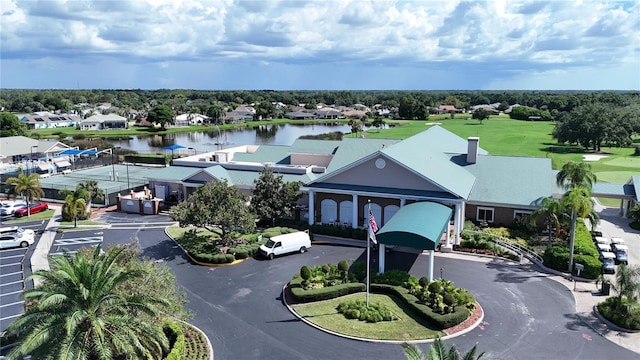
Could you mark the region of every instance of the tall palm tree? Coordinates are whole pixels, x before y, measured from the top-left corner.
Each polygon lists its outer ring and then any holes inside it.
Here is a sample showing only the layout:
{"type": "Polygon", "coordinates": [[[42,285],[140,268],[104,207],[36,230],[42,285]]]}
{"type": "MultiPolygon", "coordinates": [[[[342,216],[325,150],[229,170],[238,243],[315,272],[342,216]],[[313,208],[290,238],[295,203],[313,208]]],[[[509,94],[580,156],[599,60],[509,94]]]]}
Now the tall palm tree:
{"type": "Polygon", "coordinates": [[[433,344],[429,348],[427,357],[416,345],[412,344],[404,343],[401,345],[408,360],[480,360],[484,354],[484,352],[476,355],[477,348],[477,344],[465,354],[461,355],[454,345],[449,349],[447,351],[445,344],[440,338],[436,338],[433,344]]]}
{"type": "Polygon", "coordinates": [[[143,320],[142,313],[157,316],[156,305],[163,302],[149,294],[133,296],[119,294],[118,287],[127,282],[142,278],[145,272],[127,270],[117,263],[125,249],[115,247],[102,254],[99,246],[94,251],[87,256],[77,252],[73,257],[61,256],[51,258],[52,270],[33,273],[29,278],[37,278],[43,281],[41,285],[24,292],[23,296],[28,304],[26,311],[8,327],[7,333],[18,337],[17,345],[7,356],[8,360],[21,359],[29,354],[35,359],[64,359],[101,360],[125,358],[152,359],[160,358],[169,345],[160,321],[151,322],[143,320]]]}
{"type": "Polygon", "coordinates": [[[91,206],[95,200],[104,200],[104,194],[102,190],[98,185],[98,182],[95,180],[85,180],[78,184],[78,186],[86,191],[88,195],[86,199],[88,210],[91,206]]]}
{"type": "Polygon", "coordinates": [[[65,202],[62,209],[62,216],[63,220],[68,221],[74,221],[74,227],[77,227],[77,222],[78,218],[84,219],[87,213],[87,208],[85,199],[88,195],[86,191],[79,187],[75,191],[63,190],[59,192],[65,194],[66,194],[65,202]]]}
{"type": "Polygon", "coordinates": [[[616,272],[614,289],[616,290],[619,304],[622,304],[622,298],[626,297],[629,304],[637,304],[640,297],[640,266],[637,265],[633,266],[629,266],[623,263],[618,268],[616,272]]]}
{"type": "Polygon", "coordinates": [[[587,216],[592,212],[594,205],[593,201],[591,198],[591,193],[588,188],[580,187],[575,187],[566,193],[562,200],[562,205],[571,212],[570,249],[568,268],[568,272],[572,272],[573,268],[574,243],[575,237],[575,230],[578,217],[583,218],[587,216]]]}
{"type": "Polygon", "coordinates": [[[548,245],[551,246],[552,242],[553,232],[553,228],[557,230],[560,225],[560,219],[562,216],[562,204],[558,201],[552,198],[544,198],[541,203],[541,206],[531,214],[531,220],[535,223],[538,219],[543,218],[545,223],[548,228],[548,245]]]}
{"type": "Polygon", "coordinates": [[[575,162],[571,161],[563,165],[563,166],[556,176],[556,180],[557,184],[567,190],[577,187],[582,187],[591,190],[593,184],[597,181],[597,177],[591,170],[591,165],[584,162],[575,162]]]}
{"type": "Polygon", "coordinates": [[[24,198],[27,204],[27,215],[30,216],[29,204],[35,199],[38,199],[44,195],[44,193],[40,179],[40,175],[36,173],[31,174],[27,175],[21,170],[17,177],[13,177],[7,178],[6,183],[10,185],[14,185],[14,193],[19,194],[24,198]]]}

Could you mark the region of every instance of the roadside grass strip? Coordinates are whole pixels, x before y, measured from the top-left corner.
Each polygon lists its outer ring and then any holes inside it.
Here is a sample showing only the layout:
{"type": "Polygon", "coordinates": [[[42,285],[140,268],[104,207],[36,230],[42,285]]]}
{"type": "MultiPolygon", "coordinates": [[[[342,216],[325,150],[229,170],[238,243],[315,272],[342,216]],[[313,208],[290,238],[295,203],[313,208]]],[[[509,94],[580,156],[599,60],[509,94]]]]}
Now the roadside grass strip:
{"type": "Polygon", "coordinates": [[[332,332],[354,337],[378,340],[406,341],[432,339],[436,337],[445,335],[442,331],[434,330],[427,324],[411,315],[392,297],[382,294],[370,294],[369,304],[376,303],[381,304],[388,308],[399,319],[391,321],[384,321],[376,323],[369,323],[355,319],[349,320],[342,314],[338,313],[337,308],[340,303],[350,300],[366,300],[366,293],[357,293],[329,300],[310,303],[293,305],[293,310],[301,317],[317,326],[332,332]]]}

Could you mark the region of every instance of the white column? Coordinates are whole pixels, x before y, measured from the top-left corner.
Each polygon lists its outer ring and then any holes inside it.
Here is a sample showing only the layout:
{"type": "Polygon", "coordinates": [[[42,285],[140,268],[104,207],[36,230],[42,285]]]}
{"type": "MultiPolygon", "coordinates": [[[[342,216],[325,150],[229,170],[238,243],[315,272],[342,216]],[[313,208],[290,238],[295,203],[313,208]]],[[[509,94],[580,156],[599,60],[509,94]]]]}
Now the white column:
{"type": "Polygon", "coordinates": [[[461,205],[462,204],[458,203],[455,205],[454,222],[454,245],[458,245],[460,240],[460,235],[462,227],[461,220],[460,222],[461,216],[461,205]]]}
{"type": "Polygon", "coordinates": [[[310,225],[314,225],[315,221],[315,211],[314,200],[315,202],[314,196],[314,192],[310,190],[308,193],[309,202],[308,209],[309,213],[308,218],[308,224],[310,225]]]}
{"type": "Polygon", "coordinates": [[[401,208],[406,205],[406,200],[405,198],[401,198],[400,201],[400,208],[401,208]]]}
{"type": "Polygon", "coordinates": [[[429,260],[428,271],[427,276],[429,280],[429,282],[432,282],[433,280],[434,260],[434,252],[433,250],[429,250],[429,260]]]}
{"type": "Polygon", "coordinates": [[[448,247],[449,247],[451,243],[450,242],[450,229],[449,222],[447,222],[446,230],[446,237],[445,246],[448,247]]]}
{"type": "Polygon", "coordinates": [[[385,265],[386,248],[385,245],[379,242],[378,244],[379,258],[379,266],[378,273],[380,273],[380,274],[384,273],[385,265]]]}
{"type": "Polygon", "coordinates": [[[353,193],[352,198],[352,227],[353,229],[357,229],[359,225],[358,222],[358,211],[359,207],[358,202],[358,195],[353,193]]]}

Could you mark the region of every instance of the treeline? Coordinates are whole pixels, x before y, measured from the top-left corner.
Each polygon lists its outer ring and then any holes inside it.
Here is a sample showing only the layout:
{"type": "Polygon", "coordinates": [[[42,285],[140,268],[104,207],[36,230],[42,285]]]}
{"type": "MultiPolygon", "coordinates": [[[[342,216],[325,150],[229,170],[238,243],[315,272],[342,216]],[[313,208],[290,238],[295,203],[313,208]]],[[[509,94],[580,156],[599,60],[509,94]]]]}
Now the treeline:
{"type": "Polygon", "coordinates": [[[388,109],[399,108],[402,118],[425,118],[427,108],[442,105],[453,105],[457,108],[467,110],[474,105],[499,103],[503,109],[516,104],[547,111],[553,117],[559,112],[568,112],[581,105],[593,103],[605,103],[620,107],[640,102],[640,92],[613,92],[541,91],[280,91],[262,90],[248,91],[156,90],[23,90],[3,89],[0,93],[0,107],[7,111],[17,113],[31,113],[37,111],[51,111],[58,110],[66,112],[84,104],[92,105],[108,103],[117,108],[142,110],[160,104],[169,106],[178,113],[196,110],[204,115],[211,106],[230,108],[246,104],[257,104],[264,102],[297,105],[303,104],[308,108],[315,108],[318,103],[339,106],[352,106],[356,104],[362,104],[370,107],[376,104],[388,109]]]}

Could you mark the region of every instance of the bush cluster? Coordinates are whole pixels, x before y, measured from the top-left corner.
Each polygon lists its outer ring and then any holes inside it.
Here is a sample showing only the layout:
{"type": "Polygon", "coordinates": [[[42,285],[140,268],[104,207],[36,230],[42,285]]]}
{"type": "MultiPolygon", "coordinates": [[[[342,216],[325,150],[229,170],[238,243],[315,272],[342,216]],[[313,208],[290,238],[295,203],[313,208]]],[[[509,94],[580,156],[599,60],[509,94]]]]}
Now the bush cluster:
{"type": "Polygon", "coordinates": [[[363,240],[366,240],[367,236],[367,230],[363,229],[354,229],[349,226],[339,226],[323,224],[319,224],[315,225],[311,225],[310,230],[312,233],[331,236],[363,240]]]}
{"type": "Polygon", "coordinates": [[[376,303],[370,303],[368,307],[367,306],[366,301],[360,300],[350,300],[339,304],[337,308],[338,313],[342,314],[348,319],[356,319],[370,323],[375,323],[383,321],[390,321],[394,320],[394,317],[390,310],[382,304],[376,303]]]}
{"type": "Polygon", "coordinates": [[[626,329],[636,330],[640,330],[640,304],[630,305],[625,297],[621,299],[617,297],[608,297],[605,301],[598,304],[598,311],[607,319],[617,325],[626,329]],[[621,311],[620,307],[635,306],[634,311],[621,311]]]}
{"type": "MultiPolygon", "coordinates": [[[[441,279],[430,283],[426,277],[418,279],[404,271],[392,270],[382,274],[371,275],[371,291],[387,294],[398,298],[413,312],[421,318],[442,328],[447,328],[458,324],[467,319],[470,314],[475,310],[475,298],[469,291],[456,287],[449,281],[441,279]]],[[[361,282],[366,276],[364,263],[358,261],[352,265],[345,277],[346,261],[342,260],[337,267],[331,264],[319,265],[312,268],[305,264],[289,283],[289,287],[295,301],[302,303],[330,299],[353,293],[365,291],[367,286],[361,282]],[[339,276],[341,281],[333,283],[328,280],[333,276],[339,276]]],[[[366,314],[354,311],[350,306],[348,312],[344,309],[345,316],[369,321],[366,314]]],[[[371,315],[373,320],[378,317],[371,315]]]]}
{"type": "MultiPolygon", "coordinates": [[[[600,275],[602,263],[599,259],[597,250],[592,240],[591,234],[583,223],[578,222],[575,233],[574,248],[574,264],[579,263],[585,265],[579,277],[589,279],[595,279],[600,275]]],[[[570,250],[568,243],[561,243],[547,247],[543,255],[544,266],[561,271],[567,271],[570,250]]]]}
{"type": "Polygon", "coordinates": [[[183,360],[185,353],[185,336],[180,325],[170,322],[164,325],[164,332],[169,340],[171,350],[164,360],[183,360]]]}

